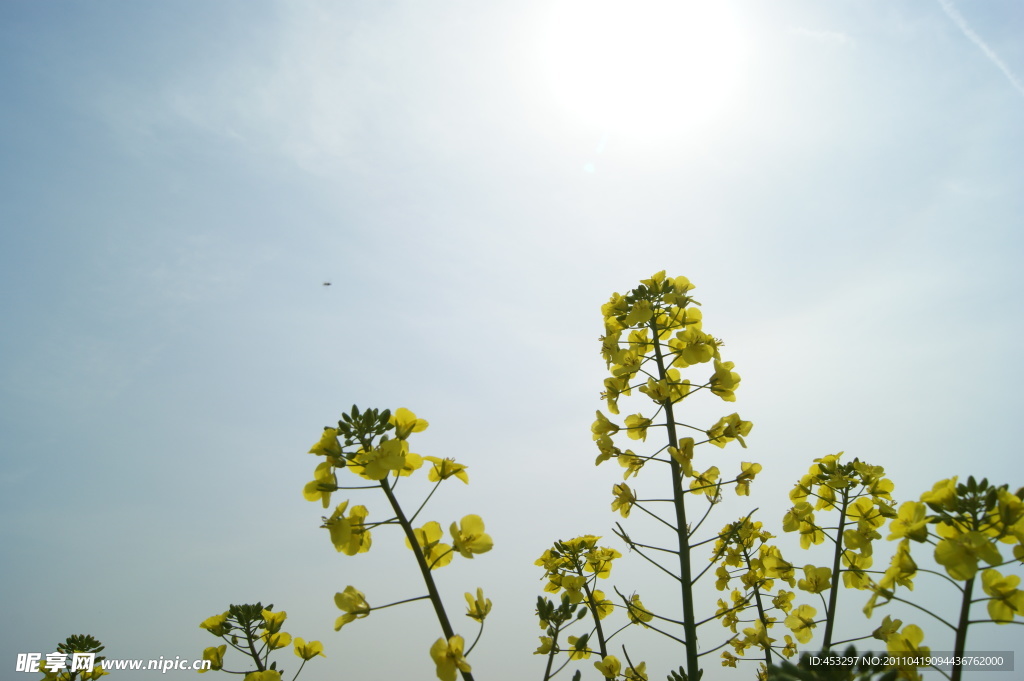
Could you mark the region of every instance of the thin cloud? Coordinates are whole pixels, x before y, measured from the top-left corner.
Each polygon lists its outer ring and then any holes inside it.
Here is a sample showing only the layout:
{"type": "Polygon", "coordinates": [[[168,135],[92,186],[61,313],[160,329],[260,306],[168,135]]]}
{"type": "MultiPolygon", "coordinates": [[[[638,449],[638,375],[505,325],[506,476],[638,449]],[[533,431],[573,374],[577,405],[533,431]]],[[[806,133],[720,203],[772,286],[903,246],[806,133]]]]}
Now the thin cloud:
{"type": "Polygon", "coordinates": [[[1017,91],[1024,95],[1024,84],[999,57],[968,24],[964,18],[953,5],[951,0],[937,0],[944,11],[968,38],[979,47],[982,51],[1003,73],[1017,91]]]}

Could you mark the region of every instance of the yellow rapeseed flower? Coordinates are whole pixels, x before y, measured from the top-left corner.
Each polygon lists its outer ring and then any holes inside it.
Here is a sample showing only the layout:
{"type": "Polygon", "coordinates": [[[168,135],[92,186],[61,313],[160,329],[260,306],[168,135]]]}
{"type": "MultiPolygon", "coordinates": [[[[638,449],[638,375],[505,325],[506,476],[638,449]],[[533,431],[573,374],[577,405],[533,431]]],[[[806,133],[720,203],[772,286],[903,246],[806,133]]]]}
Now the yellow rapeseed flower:
{"type": "Polygon", "coordinates": [[[735,440],[739,442],[743,448],[747,448],[743,437],[748,436],[752,428],[752,422],[742,420],[736,412],[720,419],[714,426],[706,432],[710,443],[720,448],[724,448],[727,443],[735,440]]]}
{"type": "Polygon", "coordinates": [[[928,519],[926,515],[927,509],[924,503],[909,501],[902,504],[899,509],[896,518],[891,521],[889,534],[887,540],[905,537],[918,542],[924,542],[928,536],[928,519]]]}
{"type": "Polygon", "coordinates": [[[395,426],[395,433],[397,438],[403,440],[407,439],[410,434],[414,432],[421,432],[427,428],[429,424],[426,420],[418,419],[414,413],[405,408],[398,408],[391,416],[389,422],[395,426]]]}
{"type": "Polygon", "coordinates": [[[641,414],[637,413],[626,417],[625,424],[627,429],[626,433],[629,438],[636,440],[646,440],[647,430],[652,423],[652,419],[645,418],[641,414]]]}
{"type": "Polygon", "coordinates": [[[430,650],[430,654],[436,665],[436,676],[442,681],[455,681],[458,671],[471,672],[471,667],[464,657],[464,638],[456,634],[447,640],[440,638],[433,644],[430,650]]]}
{"type": "Polygon", "coordinates": [[[984,560],[991,565],[997,565],[1002,561],[998,550],[990,538],[981,532],[972,530],[965,532],[941,523],[937,531],[943,538],[936,546],[934,554],[935,561],[944,566],[949,575],[956,580],[968,580],[973,578],[977,572],[979,559],[984,560]]]}
{"type": "Polygon", "coordinates": [[[646,623],[653,619],[653,615],[643,604],[638,594],[633,594],[630,598],[627,609],[628,617],[633,624],[640,624],[646,627],[646,623]]]}
{"type": "Polygon", "coordinates": [[[223,662],[226,649],[226,644],[216,647],[209,647],[204,650],[203,657],[204,660],[209,660],[211,663],[210,669],[203,669],[199,670],[199,673],[204,673],[211,670],[220,670],[223,666],[223,662]]]}
{"type": "Polygon", "coordinates": [[[206,629],[216,636],[222,636],[228,632],[231,627],[226,622],[231,612],[227,611],[221,614],[209,617],[200,624],[200,628],[206,629]]]}
{"type": "Polygon", "coordinates": [[[723,400],[729,402],[735,401],[735,396],[734,392],[741,380],[739,375],[731,370],[735,367],[734,362],[720,362],[717,358],[714,362],[715,372],[711,378],[709,388],[711,392],[717,395],[723,400]]]}
{"type": "Polygon", "coordinates": [[[625,677],[626,681],[648,681],[649,678],[646,672],[646,662],[640,662],[634,667],[627,667],[625,671],[625,677]]]}
{"type": "Polygon", "coordinates": [[[323,651],[323,644],[319,641],[311,641],[307,644],[301,637],[294,639],[293,645],[295,654],[301,658],[307,661],[318,655],[326,657],[323,651]]]}
{"type": "Polygon", "coordinates": [[[755,463],[741,462],[741,473],[737,476],[736,483],[736,495],[745,496],[749,495],[750,484],[758,473],[762,470],[761,464],[755,463]]]}
{"type": "Polygon", "coordinates": [[[432,468],[428,471],[428,478],[432,483],[454,477],[468,484],[469,480],[465,465],[456,462],[451,458],[441,458],[430,456],[422,457],[433,464],[432,468]]]}
{"type": "Polygon", "coordinates": [[[247,673],[243,680],[244,681],[281,681],[281,673],[277,670],[267,670],[263,671],[258,671],[247,673]]]}
{"type": "Polygon", "coordinates": [[[820,593],[830,588],[831,584],[831,569],[826,567],[817,567],[813,565],[805,565],[803,569],[806,578],[799,580],[798,587],[803,590],[812,593],[820,593]]]}
{"type": "Polygon", "coordinates": [[[1015,616],[1024,614],[1024,592],[1017,588],[1021,581],[1019,576],[1015,575],[1004,576],[995,569],[987,569],[982,574],[982,583],[985,593],[991,597],[987,607],[991,619],[998,623],[1003,624],[1013,621],[1015,616]]]}
{"type": "Polygon", "coordinates": [[[320,439],[317,443],[313,445],[309,452],[318,455],[333,457],[340,457],[344,455],[337,439],[338,433],[337,429],[328,427],[324,429],[320,439]]]}
{"type": "Polygon", "coordinates": [[[602,436],[615,434],[620,429],[619,426],[613,423],[599,410],[596,411],[597,420],[592,425],[593,440],[599,440],[602,436]]]}
{"type": "MultiPolygon", "coordinates": [[[[430,521],[420,528],[415,528],[413,532],[426,561],[431,570],[446,566],[451,562],[454,552],[452,546],[439,542],[443,535],[443,531],[439,523],[435,521],[430,521]]],[[[413,549],[407,537],[405,541],[407,548],[413,549]]]]}
{"type": "Polygon", "coordinates": [[[264,608],[261,613],[264,619],[264,627],[268,633],[277,633],[281,628],[287,616],[286,611],[281,611],[275,612],[264,608]]]}
{"type": "Polygon", "coordinates": [[[920,496],[920,501],[924,503],[934,505],[948,511],[954,510],[956,506],[957,495],[956,488],[958,477],[954,477],[940,481],[934,484],[932,490],[924,493],[920,496]]]}
{"type": "Polygon", "coordinates": [[[489,551],[494,546],[491,537],[484,532],[485,526],[483,520],[478,515],[473,514],[462,517],[461,524],[451,523],[450,532],[453,538],[454,548],[464,557],[472,559],[475,555],[489,551]]]}
{"type": "Polygon", "coordinates": [[[292,638],[290,634],[286,632],[279,632],[274,634],[264,633],[262,637],[261,637],[267,644],[268,649],[273,650],[282,648],[287,646],[292,642],[292,638]]]}
{"type": "Polygon", "coordinates": [[[628,517],[632,507],[636,502],[636,498],[633,492],[627,484],[623,483],[613,485],[613,492],[614,498],[611,507],[612,512],[618,510],[623,518],[628,517]]]}
{"type": "Polygon", "coordinates": [[[618,676],[621,668],[621,664],[615,656],[607,655],[600,661],[594,663],[595,668],[607,679],[613,679],[618,676]]]}
{"type": "Polygon", "coordinates": [[[816,611],[813,607],[805,604],[799,606],[791,611],[789,615],[785,620],[785,626],[791,630],[801,644],[809,642],[812,636],[812,630],[816,625],[814,618],[816,611]]]}
{"type": "Polygon", "coordinates": [[[492,608],[492,600],[484,598],[483,590],[477,587],[476,598],[468,592],[464,594],[468,603],[467,616],[482,623],[492,608]]]}
{"type": "Polygon", "coordinates": [[[370,614],[371,608],[365,598],[365,595],[354,587],[350,585],[342,592],[336,593],[335,598],[335,603],[338,608],[346,613],[338,618],[335,623],[335,630],[338,631],[346,624],[360,618],[365,618],[370,614]]]}

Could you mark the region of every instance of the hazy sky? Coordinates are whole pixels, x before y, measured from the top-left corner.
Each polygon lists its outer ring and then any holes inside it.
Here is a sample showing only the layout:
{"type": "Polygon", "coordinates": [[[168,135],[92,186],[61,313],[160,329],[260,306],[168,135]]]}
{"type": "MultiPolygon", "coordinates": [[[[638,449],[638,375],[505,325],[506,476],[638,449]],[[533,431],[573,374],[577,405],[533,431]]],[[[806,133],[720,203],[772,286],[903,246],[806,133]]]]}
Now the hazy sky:
{"type": "MultiPolygon", "coordinates": [[[[629,2],[611,18],[590,6],[549,2],[126,2],[0,3],[0,273],[2,429],[3,665],[11,669],[17,652],[49,652],[70,633],[94,633],[114,658],[196,657],[216,641],[197,624],[233,603],[263,601],[290,612],[287,632],[324,643],[328,657],[309,664],[300,679],[434,679],[428,649],[440,632],[425,603],[384,610],[334,633],[334,593],[354,584],[375,605],[422,594],[415,567],[397,532],[377,531],[372,552],[352,558],[336,553],[319,524],[323,510],[300,495],[317,460],[304,452],[349,406],[408,407],[432,423],[413,450],[467,463],[472,484],[451,483],[423,516],[447,524],[470,512],[483,516],[496,548],[471,562],[459,559],[437,575],[458,629],[472,637],[461,593],[483,587],[495,606],[472,661],[477,679],[541,678],[534,608],[543,572],[532,563],[553,540],[594,532],[614,543],[610,487],[622,477],[615,464],[595,469],[590,424],[601,404],[600,304],[660,269],[692,279],[710,330],[744,379],[735,405],[708,405],[708,420],[735,410],[755,424],[746,449],[715,453],[726,467],[748,459],[765,465],[750,497],[716,510],[709,524],[717,528],[758,506],[766,525],[779,527],[787,492],[816,456],[842,451],[886,467],[900,499],[914,498],[942,477],[972,475],[1021,486],[1019,398],[1024,195],[1024,7],[1018,1],[739,1],[664,13],[658,3],[629,2]]],[[[630,647],[658,680],[684,659],[661,639],[638,638],[630,647]]],[[[610,580],[626,593],[664,588],[627,559],[610,580]]],[[[991,626],[971,630],[970,648],[1013,647],[1013,632],[991,626]]],[[[939,627],[916,615],[935,650],[953,647],[939,627]]],[[[842,593],[854,620],[867,595],[842,593]]],[[[795,564],[827,560],[793,552],[795,564]]]]}

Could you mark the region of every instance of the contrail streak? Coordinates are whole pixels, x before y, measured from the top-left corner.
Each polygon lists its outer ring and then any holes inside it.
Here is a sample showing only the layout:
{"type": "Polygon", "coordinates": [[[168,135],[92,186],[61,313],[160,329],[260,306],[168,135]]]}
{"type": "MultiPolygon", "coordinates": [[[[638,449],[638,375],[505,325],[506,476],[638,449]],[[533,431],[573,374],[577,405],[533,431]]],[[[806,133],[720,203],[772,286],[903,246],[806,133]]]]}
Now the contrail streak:
{"type": "Polygon", "coordinates": [[[950,0],[938,0],[941,7],[967,37],[980,48],[985,55],[997,66],[1020,94],[1024,95],[1024,84],[999,57],[968,24],[964,18],[957,10],[950,0]]]}

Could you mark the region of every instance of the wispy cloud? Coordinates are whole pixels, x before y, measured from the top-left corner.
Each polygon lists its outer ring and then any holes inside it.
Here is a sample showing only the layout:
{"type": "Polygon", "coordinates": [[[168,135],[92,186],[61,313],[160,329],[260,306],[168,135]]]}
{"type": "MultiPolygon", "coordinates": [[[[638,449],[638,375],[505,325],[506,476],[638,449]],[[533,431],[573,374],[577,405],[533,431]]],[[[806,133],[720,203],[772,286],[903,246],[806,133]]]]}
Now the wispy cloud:
{"type": "Polygon", "coordinates": [[[1024,84],[1000,58],[970,26],[965,19],[958,11],[950,0],[937,0],[944,11],[970,40],[978,46],[991,62],[995,64],[1018,92],[1024,95],[1024,84]]]}

